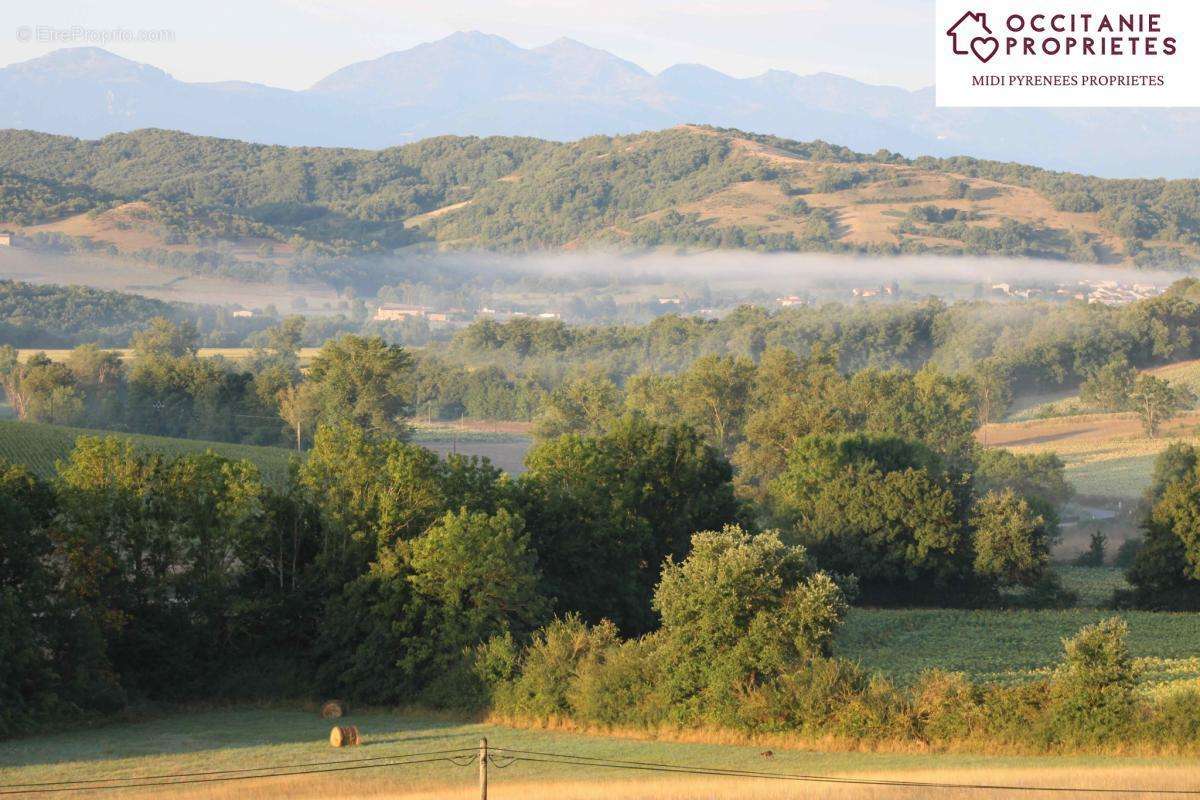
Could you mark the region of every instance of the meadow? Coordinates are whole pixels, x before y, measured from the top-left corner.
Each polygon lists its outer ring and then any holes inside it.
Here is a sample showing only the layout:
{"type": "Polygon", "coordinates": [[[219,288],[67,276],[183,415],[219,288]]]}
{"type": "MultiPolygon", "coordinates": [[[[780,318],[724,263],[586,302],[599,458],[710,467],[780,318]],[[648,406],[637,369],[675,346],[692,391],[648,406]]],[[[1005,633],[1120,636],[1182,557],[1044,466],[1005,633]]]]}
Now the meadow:
{"type": "MultiPolygon", "coordinates": [[[[382,710],[355,712],[341,722],[359,725],[365,744],[353,750],[332,750],[327,742],[330,725],[311,709],[276,707],[199,710],[0,742],[0,791],[17,784],[246,769],[268,765],[325,764],[339,772],[108,792],[63,792],[66,797],[213,798],[341,797],[440,798],[479,797],[475,764],[460,766],[444,761],[375,768],[356,760],[475,747],[484,736],[492,747],[581,757],[821,777],[1044,786],[1191,788],[1200,780],[1200,768],[1186,760],[1125,757],[1021,757],[919,752],[817,752],[788,748],[783,741],[734,742],[712,735],[690,741],[587,735],[560,730],[532,729],[382,710]]],[[[826,798],[908,800],[935,795],[940,798],[999,798],[1012,793],[948,788],[860,786],[716,776],[691,776],[589,766],[500,760],[489,768],[489,797],[530,800],[603,798],[609,800],[696,798],[826,798]]]]}

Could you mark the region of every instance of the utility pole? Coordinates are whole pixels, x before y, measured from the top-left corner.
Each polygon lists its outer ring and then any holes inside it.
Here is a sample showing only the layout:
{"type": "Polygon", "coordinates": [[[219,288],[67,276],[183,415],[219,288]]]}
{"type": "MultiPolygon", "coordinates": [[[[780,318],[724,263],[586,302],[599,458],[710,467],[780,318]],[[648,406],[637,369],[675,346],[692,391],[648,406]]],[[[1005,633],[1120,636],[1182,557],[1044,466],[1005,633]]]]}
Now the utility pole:
{"type": "Polygon", "coordinates": [[[478,758],[479,762],[479,776],[480,800],[487,800],[488,792],[488,771],[487,767],[488,757],[488,747],[486,738],[480,738],[478,758]]]}

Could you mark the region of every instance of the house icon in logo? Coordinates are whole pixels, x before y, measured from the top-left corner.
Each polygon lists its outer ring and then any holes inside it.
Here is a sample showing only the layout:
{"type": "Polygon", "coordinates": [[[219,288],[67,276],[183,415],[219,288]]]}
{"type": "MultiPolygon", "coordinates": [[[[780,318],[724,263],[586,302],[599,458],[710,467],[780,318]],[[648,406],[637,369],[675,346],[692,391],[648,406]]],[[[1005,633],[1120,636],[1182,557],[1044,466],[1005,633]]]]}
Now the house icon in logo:
{"type": "Polygon", "coordinates": [[[994,37],[988,24],[986,12],[967,11],[947,31],[947,36],[951,37],[953,53],[957,55],[974,55],[983,63],[989,62],[996,54],[999,48],[999,41],[994,37]]]}

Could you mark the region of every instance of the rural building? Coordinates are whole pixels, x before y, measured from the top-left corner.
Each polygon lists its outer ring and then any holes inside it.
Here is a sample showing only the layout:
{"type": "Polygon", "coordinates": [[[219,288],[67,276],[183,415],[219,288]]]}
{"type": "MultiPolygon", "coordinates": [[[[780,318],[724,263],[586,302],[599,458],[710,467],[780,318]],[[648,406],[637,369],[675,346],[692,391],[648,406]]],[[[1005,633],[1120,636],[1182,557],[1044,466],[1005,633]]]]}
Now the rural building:
{"type": "Polygon", "coordinates": [[[421,318],[426,316],[430,309],[424,306],[392,304],[384,304],[379,307],[374,316],[374,321],[399,321],[410,318],[421,318]]]}
{"type": "Polygon", "coordinates": [[[235,310],[232,314],[233,317],[238,318],[250,318],[254,316],[254,312],[252,310],[238,309],[240,310],[235,310]]]}
{"type": "Polygon", "coordinates": [[[0,232],[0,246],[8,247],[12,247],[12,234],[7,232],[0,232]]]}

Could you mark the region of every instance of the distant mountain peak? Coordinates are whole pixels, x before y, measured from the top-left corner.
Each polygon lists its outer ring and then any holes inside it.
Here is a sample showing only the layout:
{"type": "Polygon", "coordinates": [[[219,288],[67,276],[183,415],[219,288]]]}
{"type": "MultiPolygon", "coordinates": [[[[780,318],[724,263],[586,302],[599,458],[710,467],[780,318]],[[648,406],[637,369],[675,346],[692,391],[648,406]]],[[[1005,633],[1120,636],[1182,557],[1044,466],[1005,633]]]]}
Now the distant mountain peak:
{"type": "Polygon", "coordinates": [[[29,74],[52,74],[62,77],[111,79],[115,77],[169,78],[168,74],[157,67],[125,58],[100,47],[84,46],[57,49],[41,56],[11,65],[8,69],[29,74]]]}
{"type": "Polygon", "coordinates": [[[529,49],[494,34],[464,29],[437,40],[345,66],[300,92],[235,81],[196,83],[176,80],[164,71],[96,47],[65,48],[0,69],[0,126],[92,139],[148,127],[274,144],[379,148],[443,134],[528,136],[559,140],[661,129],[687,121],[755,131],[800,140],[824,139],[865,153],[885,149],[909,155],[964,155],[1116,177],[1200,177],[1193,145],[1200,112],[1194,109],[1083,110],[1031,109],[937,109],[932,88],[917,91],[871,84],[827,72],[801,75],[776,68],[749,78],[734,77],[702,64],[677,64],[655,75],[612,53],[566,36],[529,49]]]}

